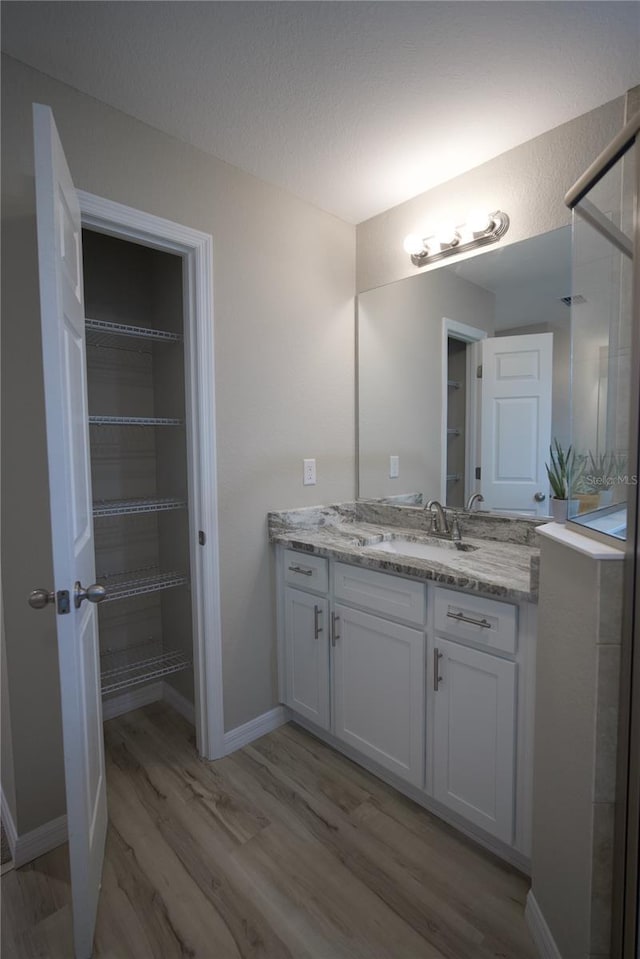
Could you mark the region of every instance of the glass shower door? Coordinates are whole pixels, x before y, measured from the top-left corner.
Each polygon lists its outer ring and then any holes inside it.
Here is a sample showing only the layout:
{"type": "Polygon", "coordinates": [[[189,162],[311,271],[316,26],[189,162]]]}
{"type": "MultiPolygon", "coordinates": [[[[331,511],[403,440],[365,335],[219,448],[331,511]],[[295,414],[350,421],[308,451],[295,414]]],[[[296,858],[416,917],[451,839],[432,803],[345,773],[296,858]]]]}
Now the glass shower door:
{"type": "Polygon", "coordinates": [[[589,536],[625,546],[625,576],[620,679],[615,828],[612,864],[611,957],[633,959],[639,955],[638,909],[640,850],[640,560],[638,530],[640,500],[638,495],[640,410],[640,221],[638,206],[640,194],[640,114],[636,114],[566,196],[567,205],[573,210],[572,370],[572,442],[575,454],[568,525],[589,536]]]}

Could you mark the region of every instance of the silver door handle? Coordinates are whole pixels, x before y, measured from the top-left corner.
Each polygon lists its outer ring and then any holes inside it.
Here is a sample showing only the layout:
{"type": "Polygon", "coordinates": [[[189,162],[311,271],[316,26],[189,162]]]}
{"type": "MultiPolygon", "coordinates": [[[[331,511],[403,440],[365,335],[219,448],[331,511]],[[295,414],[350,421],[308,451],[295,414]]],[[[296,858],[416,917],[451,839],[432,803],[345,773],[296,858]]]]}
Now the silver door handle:
{"type": "Polygon", "coordinates": [[[433,689],[437,692],[439,688],[439,683],[442,679],[442,677],[439,673],[439,661],[442,657],[443,654],[439,652],[438,648],[436,646],[433,653],[433,689]]]}
{"type": "Polygon", "coordinates": [[[74,588],[74,603],[76,610],[80,607],[83,601],[87,600],[92,603],[96,604],[101,602],[107,597],[107,590],[102,584],[93,584],[85,589],[81,585],[80,581],[76,581],[74,588]]]}
{"type": "Polygon", "coordinates": [[[341,638],[337,631],[337,624],[341,618],[333,612],[331,614],[331,645],[335,648],[337,641],[341,638]]]}
{"type": "Polygon", "coordinates": [[[306,569],[299,566],[288,566],[289,571],[308,576],[313,576],[313,569],[306,569]]]}
{"type": "Polygon", "coordinates": [[[448,611],[446,616],[460,622],[491,629],[492,627],[490,622],[485,619],[480,620],[463,615],[465,614],[448,611]]]}
{"type": "Polygon", "coordinates": [[[55,603],[56,599],[55,591],[51,591],[41,588],[36,588],[29,593],[28,602],[31,607],[35,609],[40,609],[44,608],[49,604],[55,603]]]}
{"type": "Polygon", "coordinates": [[[319,638],[319,634],[324,631],[319,625],[319,618],[321,613],[321,609],[318,605],[314,605],[314,637],[316,640],[319,638]]]}
{"type": "Polygon", "coordinates": [[[546,497],[545,493],[540,492],[536,492],[533,497],[536,502],[540,503],[545,501],[546,497]]]}

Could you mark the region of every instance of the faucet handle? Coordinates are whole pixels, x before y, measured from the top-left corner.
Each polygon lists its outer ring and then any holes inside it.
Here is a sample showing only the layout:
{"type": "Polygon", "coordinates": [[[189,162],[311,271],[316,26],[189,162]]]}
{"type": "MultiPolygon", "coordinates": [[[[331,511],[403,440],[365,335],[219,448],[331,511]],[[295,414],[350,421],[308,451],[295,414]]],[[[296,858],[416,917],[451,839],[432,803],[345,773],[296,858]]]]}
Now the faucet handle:
{"type": "Polygon", "coordinates": [[[452,523],[451,530],[451,536],[452,540],[457,542],[461,541],[462,537],[458,517],[454,516],[452,523]]]}

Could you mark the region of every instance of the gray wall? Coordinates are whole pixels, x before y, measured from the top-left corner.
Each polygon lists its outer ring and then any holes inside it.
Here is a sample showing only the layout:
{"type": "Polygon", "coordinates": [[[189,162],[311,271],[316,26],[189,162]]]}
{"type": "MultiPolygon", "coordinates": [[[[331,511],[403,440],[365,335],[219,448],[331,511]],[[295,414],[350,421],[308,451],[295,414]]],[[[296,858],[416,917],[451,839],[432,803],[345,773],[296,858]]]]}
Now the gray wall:
{"type": "Polygon", "coordinates": [[[444,317],[493,333],[495,295],[478,286],[443,270],[414,277],[411,282],[399,282],[366,292],[358,297],[359,411],[359,496],[375,497],[406,493],[421,492],[424,500],[441,497],[442,356],[442,322],[444,317]],[[400,474],[398,479],[389,479],[389,458],[391,454],[400,456],[400,474]]]}
{"type": "Polygon", "coordinates": [[[23,833],[65,812],[54,612],[34,612],[25,601],[32,586],[53,586],[51,554],[34,209],[31,103],[35,101],[51,105],[77,187],[213,235],[217,426],[225,712],[225,727],[232,728],[271,708],[275,702],[273,577],[266,531],[267,510],[349,499],[354,496],[354,310],[355,229],[338,219],[9,58],[3,57],[2,110],[2,177],[3,281],[2,285],[3,573],[7,657],[13,739],[18,831],[23,833]],[[318,486],[302,487],[302,458],[317,457],[318,486]]]}
{"type": "Polygon", "coordinates": [[[553,230],[570,222],[570,215],[563,201],[564,195],[591,162],[619,131],[624,121],[624,96],[548,132],[468,172],[360,224],[357,229],[357,291],[364,291],[428,269],[413,266],[402,245],[407,234],[419,231],[420,225],[430,220],[462,222],[468,209],[504,210],[511,218],[510,230],[500,244],[505,245],[553,230]]]}

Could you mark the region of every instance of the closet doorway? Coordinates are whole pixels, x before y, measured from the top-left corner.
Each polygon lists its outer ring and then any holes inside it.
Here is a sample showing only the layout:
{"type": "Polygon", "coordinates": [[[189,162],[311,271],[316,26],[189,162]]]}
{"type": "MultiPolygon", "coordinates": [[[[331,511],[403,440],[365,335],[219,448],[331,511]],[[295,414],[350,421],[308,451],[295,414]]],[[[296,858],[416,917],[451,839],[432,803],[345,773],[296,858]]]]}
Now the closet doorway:
{"type": "Polygon", "coordinates": [[[443,505],[455,508],[463,508],[470,494],[480,490],[480,478],[478,474],[480,434],[479,410],[480,404],[480,381],[477,377],[477,370],[481,360],[481,341],[487,337],[486,331],[443,316],[441,339],[442,398],[441,439],[441,479],[440,500],[443,505]]]}
{"type": "Polygon", "coordinates": [[[211,236],[75,189],[50,108],[34,103],[35,180],[42,344],[54,583],[32,590],[28,602],[35,610],[54,606],[58,648],[75,957],[85,959],[91,955],[107,824],[102,701],[107,715],[115,715],[155,698],[166,698],[195,723],[198,751],[207,760],[224,755],[216,479],[211,236]],[[105,576],[105,583],[96,582],[96,569],[105,576]],[[87,311],[84,296],[85,283],[90,293],[87,311]]]}
{"type": "Polygon", "coordinates": [[[81,213],[89,427],[97,581],[106,586],[107,598],[98,608],[104,719],[163,697],[195,725],[198,751],[206,760],[224,756],[215,449],[215,421],[210,236],[77,190],[81,213]]]}

